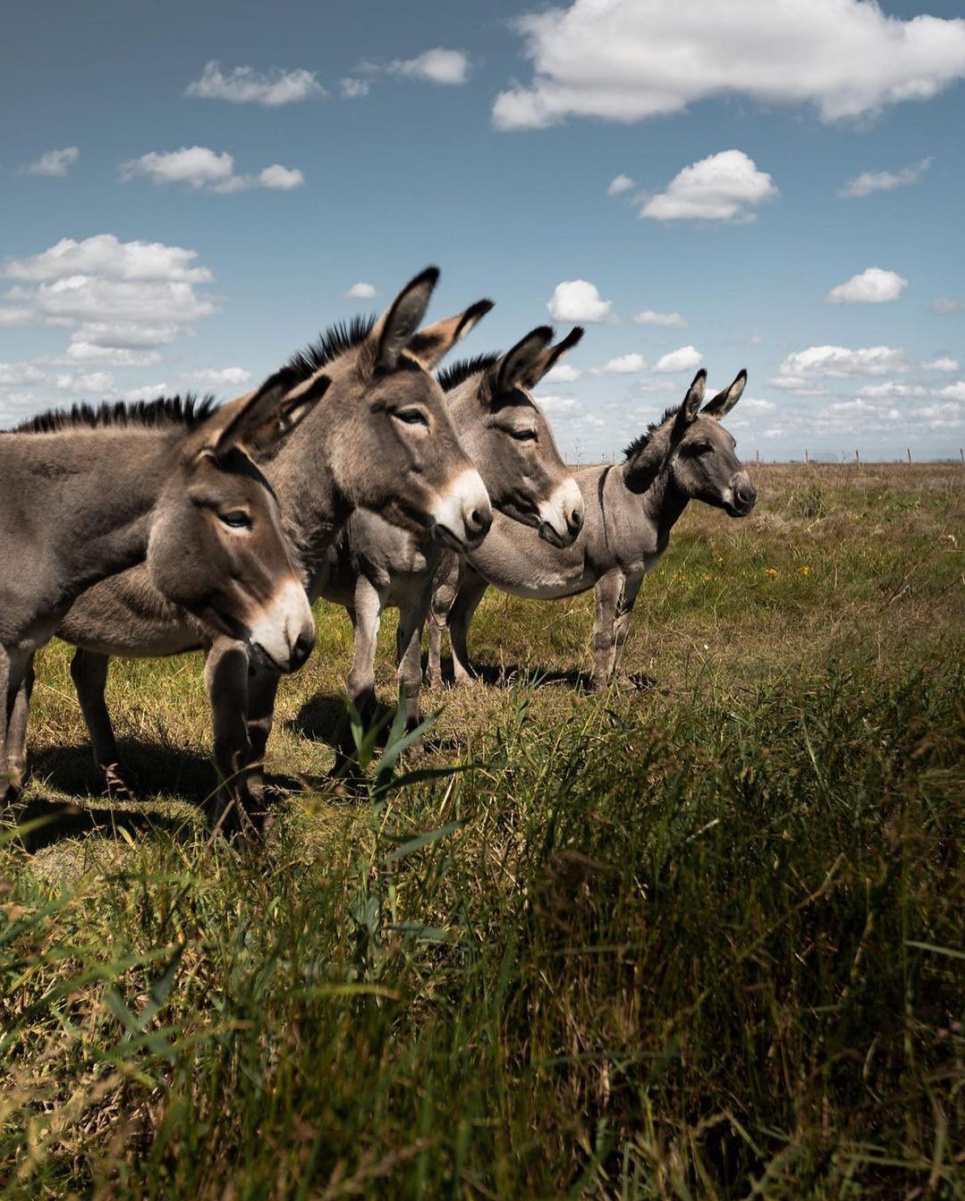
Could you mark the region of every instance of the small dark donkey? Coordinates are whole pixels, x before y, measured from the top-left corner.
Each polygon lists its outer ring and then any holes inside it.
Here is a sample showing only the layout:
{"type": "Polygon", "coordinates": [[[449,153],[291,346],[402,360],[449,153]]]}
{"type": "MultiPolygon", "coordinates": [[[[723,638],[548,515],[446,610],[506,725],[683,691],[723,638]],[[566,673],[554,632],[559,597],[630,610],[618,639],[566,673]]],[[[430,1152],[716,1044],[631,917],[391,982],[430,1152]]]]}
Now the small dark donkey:
{"type": "Polygon", "coordinates": [[[570,548],[557,549],[539,540],[532,531],[497,514],[491,532],[481,547],[466,557],[447,555],[437,575],[430,630],[429,678],[440,679],[441,632],[449,625],[457,684],[471,675],[467,643],[468,626],[489,584],[514,595],[536,599],[568,597],[594,588],[596,601],[592,683],[594,690],[605,690],[613,680],[627,636],[631,614],[644,576],[656,565],[668,544],[671,532],[690,500],[699,500],[722,509],[734,518],[748,515],[756,503],[756,492],[746,471],[734,453],[735,441],[720,422],[739,400],[747,381],[745,371],[702,409],[707,372],[699,371],[679,408],[672,409],[627,448],[625,461],[619,465],[588,467],[574,473],[585,500],[585,521],[581,534],[570,548]]]}
{"type": "Polygon", "coordinates": [[[175,401],[134,407],[115,406],[46,415],[0,437],[0,774],[5,777],[2,798],[10,801],[19,791],[25,765],[25,740],[35,652],[49,640],[78,595],[91,585],[140,561],[162,601],[181,605],[205,628],[243,642],[260,659],[287,671],[304,663],[315,641],[309,603],[283,533],[274,493],[248,453],[264,453],[278,446],[313,408],[329,384],[323,380],[294,400],[287,396],[294,380],[290,372],[281,372],[255,393],[214,411],[175,401]]]}

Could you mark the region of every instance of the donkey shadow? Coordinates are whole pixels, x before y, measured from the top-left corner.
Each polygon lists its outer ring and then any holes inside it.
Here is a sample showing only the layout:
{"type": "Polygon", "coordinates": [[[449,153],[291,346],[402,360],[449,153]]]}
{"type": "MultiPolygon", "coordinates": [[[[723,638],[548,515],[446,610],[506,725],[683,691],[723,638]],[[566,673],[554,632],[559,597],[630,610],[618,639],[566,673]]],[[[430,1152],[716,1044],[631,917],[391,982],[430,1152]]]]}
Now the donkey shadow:
{"type": "Polygon", "coordinates": [[[67,840],[91,836],[107,840],[117,840],[119,826],[133,834],[144,834],[163,830],[178,842],[190,842],[196,832],[196,824],[189,818],[133,808],[115,808],[104,805],[84,805],[43,796],[33,796],[16,808],[17,825],[23,827],[19,837],[20,844],[30,855],[67,840]]]}
{"type": "MultiPolygon", "coordinates": [[[[165,796],[186,801],[201,808],[217,789],[215,771],[209,755],[180,747],[130,740],[119,740],[118,750],[124,773],[136,800],[165,796]]],[[[32,776],[47,781],[52,788],[64,793],[97,797],[103,795],[103,781],[91,755],[89,744],[59,747],[35,752],[32,757],[32,776]]]]}
{"type": "MultiPolygon", "coordinates": [[[[545,668],[531,663],[505,663],[500,665],[476,663],[473,668],[473,678],[490,687],[499,688],[511,688],[517,685],[538,689],[544,687],[567,687],[580,694],[591,694],[593,690],[591,673],[576,669],[565,670],[545,668]]],[[[651,691],[657,688],[657,681],[644,673],[627,673],[623,678],[621,690],[629,693],[651,691]]],[[[448,689],[454,687],[454,672],[452,658],[442,658],[443,688],[448,689]]]]}

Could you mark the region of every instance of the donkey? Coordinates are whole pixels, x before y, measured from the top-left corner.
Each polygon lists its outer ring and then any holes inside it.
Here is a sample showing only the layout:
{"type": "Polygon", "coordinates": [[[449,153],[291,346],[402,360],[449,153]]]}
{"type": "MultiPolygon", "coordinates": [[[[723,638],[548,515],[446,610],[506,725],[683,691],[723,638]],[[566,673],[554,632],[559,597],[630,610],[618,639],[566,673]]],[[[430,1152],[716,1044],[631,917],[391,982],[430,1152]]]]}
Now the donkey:
{"type": "MultiPolygon", "coordinates": [[[[583,526],[583,496],[560,456],[546,417],[529,392],[584,334],[579,326],[553,347],[553,329],[545,326],[532,330],[504,355],[485,355],[461,362],[441,373],[440,382],[461,441],[485,481],[494,510],[536,531],[537,536],[555,548],[569,547],[583,526]]],[[[397,643],[398,681],[410,729],[419,723],[422,633],[430,606],[433,581],[443,550],[428,537],[404,531],[373,512],[358,510],[349,519],[329,553],[330,572],[321,596],[348,609],[354,629],[353,658],[348,680],[349,695],[359,712],[367,715],[375,705],[374,661],[381,614],[388,605],[400,609],[397,643]]]]}
{"type": "Polygon", "coordinates": [[[448,621],[457,684],[470,677],[467,637],[470,621],[489,584],[514,595],[537,599],[568,597],[594,588],[596,605],[593,646],[592,688],[604,691],[612,682],[624,648],[633,607],[645,575],[654,567],[667,547],[672,529],[692,498],[721,508],[732,517],[748,516],[756,502],[756,490],[734,452],[735,441],[719,422],[738,402],[746,383],[746,370],[701,410],[706,386],[706,371],[699,371],[679,408],[670,409],[626,450],[623,464],[582,469],[574,474],[585,500],[586,520],[581,535],[569,549],[557,549],[534,537],[531,531],[498,516],[484,545],[463,559],[448,555],[437,576],[430,631],[429,676],[440,678],[441,633],[448,621]]]}
{"type": "MultiPolygon", "coordinates": [[[[292,393],[310,392],[321,374],[331,380],[324,407],[303,422],[264,470],[278,497],[284,526],[293,544],[298,567],[313,600],[319,595],[327,570],[329,545],[353,509],[365,507],[411,533],[427,533],[441,546],[467,552],[477,546],[491,525],[491,507],[483,481],[458,442],[440,386],[429,372],[452,346],[469,332],[493,304],[482,300],[462,313],[418,330],[439,276],[431,267],[409,282],[381,317],[333,327],[288,365],[302,382],[292,393]]],[[[104,695],[110,655],[151,658],[206,648],[205,676],[213,713],[215,765],[223,783],[218,808],[236,803],[235,822],[251,815],[257,826],[263,816],[263,759],[272,723],[279,671],[250,660],[245,646],[228,636],[209,641],[183,611],[164,605],[141,568],[105,582],[79,598],[57,632],[77,648],[71,670],[96,757],[110,791],[127,792],[104,695]]]]}
{"type": "Polygon", "coordinates": [[[314,645],[314,627],[309,603],[283,533],[274,493],[248,453],[263,453],[280,445],[309,414],[329,385],[322,376],[293,400],[287,396],[295,376],[285,370],[269,379],[257,392],[215,411],[174,400],[130,409],[121,405],[46,415],[0,437],[0,772],[5,778],[3,801],[12,800],[19,792],[25,765],[25,740],[35,652],[49,640],[77,596],[87,587],[138,562],[161,602],[181,605],[200,625],[251,649],[254,659],[288,671],[302,665],[314,645]]]}

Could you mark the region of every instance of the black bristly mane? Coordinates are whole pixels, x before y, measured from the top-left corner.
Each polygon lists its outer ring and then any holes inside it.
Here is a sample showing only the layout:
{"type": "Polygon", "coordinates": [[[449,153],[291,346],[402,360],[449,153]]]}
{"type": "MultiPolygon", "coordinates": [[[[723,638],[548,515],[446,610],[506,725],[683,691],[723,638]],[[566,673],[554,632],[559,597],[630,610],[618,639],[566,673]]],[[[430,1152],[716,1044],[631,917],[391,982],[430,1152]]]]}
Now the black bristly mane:
{"type": "Polygon", "coordinates": [[[328,328],[303,350],[296,353],[285,364],[299,375],[299,382],[306,380],[344,353],[361,345],[372,331],[377,319],[374,315],[356,317],[347,322],[340,322],[328,328]]]}
{"type": "Polygon", "coordinates": [[[473,357],[458,361],[440,371],[437,378],[442,390],[447,393],[458,387],[468,379],[477,373],[488,370],[500,360],[501,354],[497,352],[477,355],[473,357]]]}
{"type": "Polygon", "coordinates": [[[158,429],[181,426],[191,430],[209,417],[215,408],[214,396],[209,394],[202,398],[190,393],[184,396],[162,397],[152,401],[126,402],[106,402],[98,406],[75,404],[69,409],[51,410],[28,419],[13,429],[17,433],[52,433],[75,429],[92,429],[105,427],[158,429]]]}
{"type": "Polygon", "coordinates": [[[658,430],[669,420],[677,415],[680,405],[667,407],[661,419],[651,423],[645,432],[631,442],[624,451],[625,458],[629,460],[635,457],[648,445],[653,434],[658,430]]]}

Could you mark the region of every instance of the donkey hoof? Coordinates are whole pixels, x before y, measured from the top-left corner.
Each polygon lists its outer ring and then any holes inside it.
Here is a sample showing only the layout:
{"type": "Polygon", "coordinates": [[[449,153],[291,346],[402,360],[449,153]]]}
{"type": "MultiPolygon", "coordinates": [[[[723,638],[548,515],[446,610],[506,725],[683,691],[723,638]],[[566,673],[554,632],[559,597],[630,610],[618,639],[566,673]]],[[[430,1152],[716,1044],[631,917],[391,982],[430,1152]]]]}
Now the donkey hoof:
{"type": "Polygon", "coordinates": [[[108,799],[125,802],[134,800],[135,791],[124,776],[118,763],[108,764],[103,769],[103,788],[104,794],[108,799]]]}

